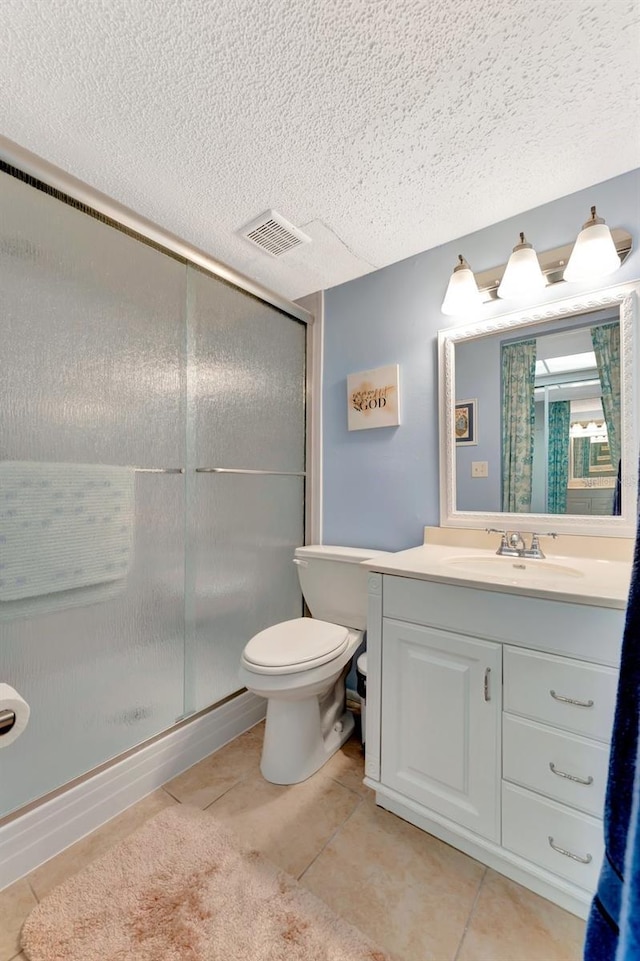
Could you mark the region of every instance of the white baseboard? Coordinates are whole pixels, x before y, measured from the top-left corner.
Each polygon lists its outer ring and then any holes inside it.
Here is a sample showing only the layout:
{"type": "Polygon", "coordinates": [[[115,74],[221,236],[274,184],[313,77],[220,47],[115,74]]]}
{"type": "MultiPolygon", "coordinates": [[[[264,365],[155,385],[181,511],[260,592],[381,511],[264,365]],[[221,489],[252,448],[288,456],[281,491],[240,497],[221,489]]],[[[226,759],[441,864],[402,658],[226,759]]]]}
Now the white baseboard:
{"type": "Polygon", "coordinates": [[[158,739],[104,770],[0,827],[0,890],[15,881],[97,828],[183,771],[253,726],[265,716],[266,701],[247,691],[231,700],[158,739]]]}

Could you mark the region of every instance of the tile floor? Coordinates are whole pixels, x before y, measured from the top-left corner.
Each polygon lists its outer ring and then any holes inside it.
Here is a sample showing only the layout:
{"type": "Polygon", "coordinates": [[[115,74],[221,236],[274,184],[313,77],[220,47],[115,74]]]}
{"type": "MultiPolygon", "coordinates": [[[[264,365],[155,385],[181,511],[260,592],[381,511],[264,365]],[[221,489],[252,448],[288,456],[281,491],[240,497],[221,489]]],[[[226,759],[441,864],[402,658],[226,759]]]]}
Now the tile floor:
{"type": "Polygon", "coordinates": [[[353,739],[319,772],[303,784],[283,788],[265,782],[258,771],[263,729],[261,724],[173,780],[0,894],[0,961],[27,961],[19,951],[19,931],[30,910],[50,889],[100,855],[164,807],[178,803],[192,804],[223,820],[246,843],[256,847],[389,952],[396,961],[580,961],[584,922],[375,805],[373,793],[362,784],[363,756],[358,740],[353,739]]]}

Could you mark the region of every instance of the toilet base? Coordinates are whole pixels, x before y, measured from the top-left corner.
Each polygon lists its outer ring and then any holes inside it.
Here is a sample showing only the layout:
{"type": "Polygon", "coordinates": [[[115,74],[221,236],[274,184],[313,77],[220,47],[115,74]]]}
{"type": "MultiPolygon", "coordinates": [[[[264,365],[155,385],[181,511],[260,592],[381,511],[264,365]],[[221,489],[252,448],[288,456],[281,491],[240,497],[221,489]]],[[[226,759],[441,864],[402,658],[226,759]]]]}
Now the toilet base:
{"type": "Polygon", "coordinates": [[[345,711],[332,726],[326,735],[322,734],[320,704],[316,696],[295,701],[286,701],[270,698],[268,702],[264,741],[260,769],[266,781],[277,784],[294,784],[305,780],[321,768],[351,735],[354,729],[354,718],[350,711],[345,711]]]}

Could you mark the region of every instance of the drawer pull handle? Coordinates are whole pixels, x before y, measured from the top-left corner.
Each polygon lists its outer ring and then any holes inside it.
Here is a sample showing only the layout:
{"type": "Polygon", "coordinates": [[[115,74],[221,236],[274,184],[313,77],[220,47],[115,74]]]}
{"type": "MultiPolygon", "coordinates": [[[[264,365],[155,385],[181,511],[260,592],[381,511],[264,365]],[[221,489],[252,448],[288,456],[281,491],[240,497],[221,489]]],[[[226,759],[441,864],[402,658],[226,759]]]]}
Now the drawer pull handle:
{"type": "Polygon", "coordinates": [[[587,786],[592,784],[594,779],[591,775],[584,779],[559,770],[555,766],[553,762],[549,762],[549,767],[552,772],[559,777],[567,779],[573,782],[579,783],[587,786]]]}
{"type": "Polygon", "coordinates": [[[486,668],[484,675],[484,698],[485,702],[489,702],[491,699],[489,683],[490,681],[491,668],[486,668]]]}
{"type": "Polygon", "coordinates": [[[548,838],[549,843],[553,850],[578,862],[584,864],[588,864],[592,862],[592,857],[589,853],[584,857],[574,854],[569,851],[562,848],[555,844],[553,839],[550,835],[548,838]]]}
{"type": "Polygon", "coordinates": [[[589,701],[583,701],[571,698],[558,694],[554,690],[550,690],[550,695],[556,700],[566,703],[585,708],[589,708],[594,706],[594,701],[590,699],[589,701]]]}

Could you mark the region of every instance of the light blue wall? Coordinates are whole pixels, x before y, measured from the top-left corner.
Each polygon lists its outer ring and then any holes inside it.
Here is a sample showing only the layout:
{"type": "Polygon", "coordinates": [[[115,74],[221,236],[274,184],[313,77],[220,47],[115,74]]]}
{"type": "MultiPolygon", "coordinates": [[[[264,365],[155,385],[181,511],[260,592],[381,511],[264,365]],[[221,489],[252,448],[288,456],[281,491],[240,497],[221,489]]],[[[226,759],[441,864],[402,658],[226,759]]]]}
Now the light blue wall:
{"type": "MultiPolygon", "coordinates": [[[[606,281],[608,286],[640,278],[640,169],[552,202],[325,292],[325,329],[323,405],[323,541],[328,543],[396,550],[421,543],[424,524],[439,524],[437,382],[437,330],[456,325],[439,310],[458,253],[462,253],[477,273],[506,262],[521,230],[540,252],[572,242],[594,203],[611,227],[624,227],[633,235],[635,248],[619,271],[606,281]],[[347,432],[346,374],[391,363],[400,363],[401,426],[353,432],[347,432]]],[[[550,301],[594,288],[588,284],[571,284],[545,290],[544,299],[550,301]]],[[[495,302],[484,308],[482,320],[514,311],[525,304],[495,302]]]]}

